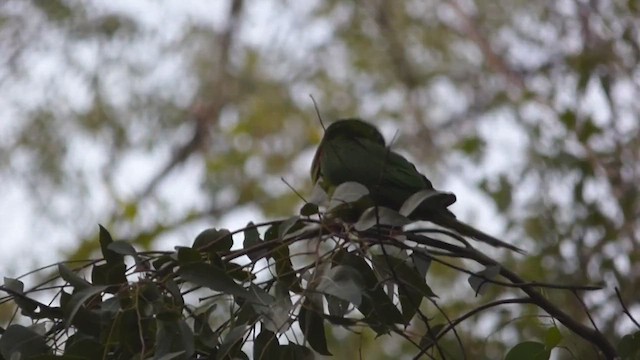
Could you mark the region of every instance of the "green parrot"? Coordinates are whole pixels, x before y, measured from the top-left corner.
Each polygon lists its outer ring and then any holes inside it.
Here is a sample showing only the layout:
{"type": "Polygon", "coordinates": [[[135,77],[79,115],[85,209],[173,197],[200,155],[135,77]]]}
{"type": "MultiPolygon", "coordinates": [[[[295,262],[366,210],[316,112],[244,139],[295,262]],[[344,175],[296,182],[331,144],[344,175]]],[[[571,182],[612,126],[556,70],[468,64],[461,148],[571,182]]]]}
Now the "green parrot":
{"type": "MultiPolygon", "coordinates": [[[[402,156],[386,147],[384,138],[375,126],[359,119],[344,119],[333,122],[327,129],[314,157],[311,168],[311,176],[314,183],[320,182],[320,186],[328,192],[344,182],[357,182],[367,187],[375,204],[396,210],[400,209],[405,201],[412,195],[422,190],[435,190],[430,181],[417,170],[415,166],[402,156]]],[[[437,192],[433,198],[417,207],[409,217],[414,220],[426,220],[461,234],[497,247],[502,247],[522,253],[521,249],[500,240],[457,220],[454,214],[446,208],[457,200],[453,193],[437,192]]]]}

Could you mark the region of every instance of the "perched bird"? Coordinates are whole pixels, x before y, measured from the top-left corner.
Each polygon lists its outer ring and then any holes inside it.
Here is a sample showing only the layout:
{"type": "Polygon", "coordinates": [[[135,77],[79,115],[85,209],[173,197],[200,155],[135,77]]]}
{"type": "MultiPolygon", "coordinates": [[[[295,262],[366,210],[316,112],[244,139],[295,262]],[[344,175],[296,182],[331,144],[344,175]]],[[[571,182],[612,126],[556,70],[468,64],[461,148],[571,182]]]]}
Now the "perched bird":
{"type": "MultiPolygon", "coordinates": [[[[359,119],[344,119],[333,122],[327,129],[314,157],[311,168],[311,176],[314,183],[319,183],[329,193],[337,186],[345,182],[356,182],[366,186],[374,203],[398,211],[409,197],[422,190],[435,190],[429,180],[417,170],[415,166],[401,155],[386,147],[384,138],[375,126],[359,119]]],[[[452,193],[438,191],[433,198],[417,207],[409,217],[415,220],[426,220],[461,234],[497,247],[502,247],[523,253],[521,249],[497,239],[471,226],[459,221],[447,207],[456,201],[456,196],[452,193]]]]}

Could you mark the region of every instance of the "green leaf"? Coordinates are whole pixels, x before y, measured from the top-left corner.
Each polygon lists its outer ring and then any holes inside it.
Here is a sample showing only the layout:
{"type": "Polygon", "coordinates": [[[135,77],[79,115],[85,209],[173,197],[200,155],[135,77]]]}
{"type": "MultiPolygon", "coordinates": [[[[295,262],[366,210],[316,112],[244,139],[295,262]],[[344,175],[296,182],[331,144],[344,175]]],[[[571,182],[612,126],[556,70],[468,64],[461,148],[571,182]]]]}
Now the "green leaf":
{"type": "Polygon", "coordinates": [[[283,221],[279,221],[268,227],[266,231],[265,232],[264,240],[267,241],[271,241],[279,238],[279,229],[283,221]]]}
{"type": "Polygon", "coordinates": [[[425,249],[415,248],[411,256],[412,261],[414,266],[422,278],[425,278],[427,274],[431,264],[431,257],[425,249]]]}
{"type": "Polygon", "coordinates": [[[425,277],[420,274],[416,268],[409,266],[410,263],[402,259],[387,255],[377,255],[372,257],[372,262],[375,268],[385,279],[389,279],[398,285],[398,289],[399,299],[402,306],[402,313],[405,325],[409,322],[417,312],[424,297],[438,297],[426,283],[425,277]]]}
{"type": "Polygon", "coordinates": [[[300,215],[305,216],[311,216],[319,213],[319,209],[318,205],[310,203],[305,203],[300,210],[300,215]]]}
{"type": "Polygon", "coordinates": [[[262,329],[260,333],[255,339],[253,347],[253,353],[255,359],[260,360],[278,359],[281,358],[277,356],[278,351],[279,343],[274,333],[268,330],[262,329]]]}
{"type": "Polygon", "coordinates": [[[359,272],[351,266],[343,265],[336,265],[326,275],[322,276],[316,290],[336,297],[349,302],[357,306],[361,304],[362,298],[362,291],[364,287],[364,282],[359,272]]]}
{"type": "Polygon", "coordinates": [[[110,264],[106,263],[101,265],[96,265],[92,268],[91,275],[91,280],[94,285],[113,285],[106,291],[112,293],[116,293],[121,285],[127,284],[126,273],[126,266],[124,263],[120,264],[110,264]]]}
{"type": "Polygon", "coordinates": [[[223,261],[222,264],[225,265],[225,270],[232,278],[241,282],[246,282],[254,279],[257,277],[250,271],[246,270],[240,265],[236,263],[230,262],[225,263],[223,261]]]}
{"type": "Polygon", "coordinates": [[[388,333],[390,328],[398,324],[404,323],[403,316],[382,288],[371,268],[363,258],[344,251],[340,251],[333,257],[333,264],[347,265],[352,267],[357,270],[362,277],[364,284],[362,303],[357,308],[365,316],[365,320],[372,328],[379,335],[388,333]]]}
{"type": "Polygon", "coordinates": [[[326,203],[328,199],[328,195],[322,187],[320,182],[317,182],[314,186],[314,188],[313,188],[307,204],[315,205],[317,209],[317,207],[326,203]]]}
{"type": "Polygon", "coordinates": [[[546,349],[544,344],[537,342],[529,341],[520,343],[515,346],[509,351],[505,357],[505,360],[546,360],[550,358],[550,350],[546,349]]]}
{"type": "Polygon", "coordinates": [[[229,251],[233,244],[233,239],[229,230],[225,229],[218,230],[214,228],[203,230],[195,239],[192,248],[201,251],[205,251],[214,253],[219,252],[224,252],[229,251]]]}
{"type": "Polygon", "coordinates": [[[251,303],[256,313],[260,315],[262,324],[264,329],[277,333],[283,333],[289,329],[291,320],[290,315],[293,307],[288,290],[284,289],[280,289],[284,287],[279,281],[276,285],[277,293],[277,297],[273,296],[254,284],[252,284],[249,290],[260,301],[251,303]]]}
{"type": "Polygon", "coordinates": [[[47,344],[45,338],[31,328],[15,324],[11,324],[4,332],[0,338],[0,353],[4,359],[26,359],[33,356],[47,354],[51,352],[51,350],[47,344]]]}
{"type": "Polygon", "coordinates": [[[364,211],[354,226],[357,231],[365,231],[377,225],[389,226],[398,228],[413,222],[413,221],[402,215],[396,211],[386,207],[380,207],[373,206],[364,211]]]}
{"type": "Polygon", "coordinates": [[[285,237],[288,234],[293,230],[295,230],[299,229],[302,224],[298,222],[300,218],[299,216],[293,216],[280,223],[278,227],[278,238],[281,242],[285,237]]]}
{"type": "Polygon", "coordinates": [[[35,315],[35,310],[38,308],[39,304],[37,301],[27,298],[24,292],[24,285],[22,281],[16,279],[5,277],[4,280],[4,285],[7,289],[24,296],[13,296],[13,300],[16,304],[20,308],[24,315],[31,317],[31,316],[35,315]]]}
{"type": "Polygon", "coordinates": [[[212,314],[217,309],[217,304],[214,303],[206,308],[202,313],[202,308],[198,313],[194,314],[194,331],[196,338],[198,350],[204,350],[208,352],[212,351],[218,344],[219,339],[217,333],[214,332],[209,322],[212,314]]]}
{"type": "Polygon", "coordinates": [[[104,345],[95,339],[82,333],[76,333],[69,338],[65,345],[65,349],[64,356],[77,357],[84,359],[100,359],[103,355],[104,349],[104,345]]]}
{"type": "Polygon", "coordinates": [[[426,207],[429,207],[429,203],[433,202],[433,207],[441,206],[441,202],[440,199],[443,194],[448,195],[448,193],[444,193],[431,189],[427,189],[416,192],[412,195],[406,200],[398,211],[400,215],[407,217],[411,215],[415,209],[424,203],[426,207]]]}
{"type": "Polygon", "coordinates": [[[124,263],[124,257],[116,252],[111,250],[108,248],[111,243],[113,243],[113,240],[109,232],[101,225],[99,225],[99,240],[103,256],[107,263],[112,264],[124,263]]]}
{"type": "Polygon", "coordinates": [[[545,345],[547,349],[552,349],[555,347],[562,341],[563,337],[560,331],[557,327],[552,327],[547,330],[545,337],[545,345]]]}
{"type": "Polygon", "coordinates": [[[324,294],[327,301],[327,305],[328,309],[330,315],[339,317],[343,317],[349,310],[350,302],[329,294],[324,294]]]}
{"type": "Polygon", "coordinates": [[[419,291],[419,293],[426,297],[438,297],[426,283],[425,279],[416,269],[409,266],[409,263],[404,260],[392,256],[382,255],[376,255],[372,257],[372,262],[377,270],[386,278],[391,278],[394,282],[403,284],[410,289],[413,290],[419,291]]]}
{"type": "Polygon", "coordinates": [[[186,247],[177,247],[177,255],[178,263],[183,266],[188,264],[195,263],[202,263],[203,259],[201,253],[197,250],[192,248],[186,247]]]}
{"type": "Polygon", "coordinates": [[[318,313],[322,311],[321,301],[317,304],[307,297],[303,303],[299,315],[300,328],[306,339],[312,348],[321,355],[330,356],[332,355],[327,348],[327,344],[322,316],[318,313]]]}
{"type": "Polygon", "coordinates": [[[352,203],[357,201],[363,197],[369,194],[369,190],[363,185],[359,183],[355,182],[344,182],[336,187],[331,196],[330,202],[328,208],[327,212],[338,206],[348,203],[352,203]]]}
{"type": "Polygon", "coordinates": [[[290,252],[288,246],[280,245],[271,253],[275,261],[276,271],[277,278],[279,282],[283,284],[290,290],[296,292],[300,291],[300,283],[295,271],[294,271],[290,256],[290,252]]]}
{"type": "Polygon", "coordinates": [[[268,252],[266,248],[263,248],[259,250],[251,250],[254,247],[264,243],[264,242],[260,237],[259,233],[253,222],[249,222],[244,230],[244,234],[243,249],[250,250],[247,254],[248,257],[254,262],[259,259],[266,256],[268,252]]]}
{"type": "Polygon", "coordinates": [[[178,319],[174,321],[166,321],[160,320],[156,321],[157,330],[156,335],[155,357],[168,356],[173,356],[176,354],[181,354],[181,358],[187,359],[192,357],[195,351],[194,342],[194,336],[190,327],[184,319],[178,319]]]}
{"type": "Polygon", "coordinates": [[[118,240],[119,241],[114,241],[107,246],[108,249],[118,254],[132,256],[137,264],[141,264],[142,262],[137,252],[131,243],[126,241],[118,240]]]}
{"type": "Polygon", "coordinates": [[[72,270],[61,262],[58,266],[58,270],[62,279],[66,281],[76,290],[80,290],[92,287],[91,283],[80,277],[72,270]]]}
{"type": "Polygon", "coordinates": [[[274,357],[274,359],[290,360],[312,360],[316,358],[311,350],[304,346],[292,343],[288,343],[290,344],[279,346],[279,353],[277,357],[274,357]]]}
{"type": "Polygon", "coordinates": [[[622,359],[627,360],[635,360],[640,358],[640,331],[623,336],[618,345],[617,349],[622,359]]]}
{"type": "Polygon", "coordinates": [[[86,301],[98,295],[106,290],[109,286],[90,286],[79,291],[75,291],[68,302],[64,307],[66,327],[68,329],[71,325],[79,309],[83,306],[86,301]]]}
{"type": "Polygon", "coordinates": [[[244,325],[240,325],[233,328],[227,333],[222,342],[218,351],[218,358],[223,359],[228,357],[233,358],[234,356],[233,349],[243,338],[248,327],[244,325]]]}
{"type": "Polygon", "coordinates": [[[476,293],[476,295],[482,295],[486,289],[485,284],[494,279],[500,274],[501,268],[499,265],[493,265],[487,267],[474,275],[471,275],[468,280],[469,283],[476,293]]]}
{"type": "Polygon", "coordinates": [[[183,280],[208,288],[212,290],[239,297],[246,299],[250,299],[257,302],[259,300],[243,287],[238,284],[223,270],[210,264],[202,263],[189,263],[179,268],[178,273],[183,280]]]}

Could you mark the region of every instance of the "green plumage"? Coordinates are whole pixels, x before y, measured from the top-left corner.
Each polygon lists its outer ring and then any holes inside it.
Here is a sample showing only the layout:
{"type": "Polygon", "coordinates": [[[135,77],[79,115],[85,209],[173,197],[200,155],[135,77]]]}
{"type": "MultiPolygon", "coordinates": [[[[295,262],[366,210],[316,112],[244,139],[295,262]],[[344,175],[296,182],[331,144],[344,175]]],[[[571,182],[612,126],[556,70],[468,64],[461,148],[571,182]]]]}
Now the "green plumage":
{"type": "MultiPolygon", "coordinates": [[[[418,172],[414,165],[400,155],[386,147],[384,139],[376,127],[358,119],[337,120],[328,127],[315,155],[311,169],[313,183],[320,181],[322,186],[328,191],[342,183],[352,181],[360,183],[367,187],[374,202],[378,205],[398,210],[410,196],[422,190],[434,190],[430,181],[423,175],[418,172]]],[[[439,191],[437,196],[419,206],[410,217],[417,220],[426,220],[489,244],[521,252],[518,248],[497,239],[457,220],[447,207],[456,201],[455,194],[439,191]]]]}

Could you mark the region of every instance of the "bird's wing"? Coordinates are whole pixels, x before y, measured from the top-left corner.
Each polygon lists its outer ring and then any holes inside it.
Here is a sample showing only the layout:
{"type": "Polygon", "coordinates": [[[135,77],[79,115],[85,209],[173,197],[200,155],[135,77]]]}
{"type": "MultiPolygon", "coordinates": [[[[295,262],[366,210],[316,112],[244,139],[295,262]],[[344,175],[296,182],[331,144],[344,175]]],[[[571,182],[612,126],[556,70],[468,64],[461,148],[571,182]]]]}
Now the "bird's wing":
{"type": "MultiPolygon", "coordinates": [[[[429,180],[417,171],[414,165],[401,155],[375,142],[363,138],[349,139],[342,138],[327,142],[324,147],[322,155],[322,176],[330,183],[336,185],[348,181],[356,181],[368,187],[376,203],[398,210],[405,200],[415,193],[422,190],[432,190],[433,186],[429,180]]],[[[443,210],[450,215],[446,207],[455,201],[455,195],[444,192],[436,208],[432,207],[428,211],[443,210]]]]}

